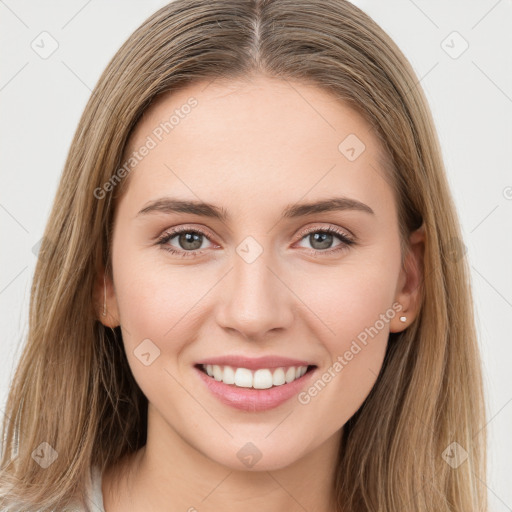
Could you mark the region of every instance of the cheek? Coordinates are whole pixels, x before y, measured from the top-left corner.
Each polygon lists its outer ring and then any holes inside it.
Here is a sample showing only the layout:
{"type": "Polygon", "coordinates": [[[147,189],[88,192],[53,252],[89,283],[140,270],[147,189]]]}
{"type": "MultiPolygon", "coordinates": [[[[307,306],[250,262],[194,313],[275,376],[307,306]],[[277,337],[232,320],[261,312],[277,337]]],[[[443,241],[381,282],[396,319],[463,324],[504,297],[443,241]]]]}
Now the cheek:
{"type": "Polygon", "coordinates": [[[371,326],[387,311],[391,314],[397,279],[398,271],[390,268],[386,270],[378,265],[341,264],[338,269],[325,272],[321,275],[309,276],[304,275],[302,279],[294,281],[301,284],[296,287],[297,294],[325,329],[326,339],[340,342],[355,337],[364,329],[371,326]]]}
{"type": "Polygon", "coordinates": [[[149,247],[143,248],[131,247],[120,242],[113,254],[114,278],[116,285],[116,296],[123,323],[129,329],[130,325],[140,333],[154,333],[160,337],[173,327],[174,323],[191,309],[200,296],[200,281],[195,277],[196,273],[192,267],[181,266],[175,263],[169,263],[164,249],[157,247],[149,247]]]}
{"type": "Polygon", "coordinates": [[[120,315],[125,349],[135,377],[143,390],[162,385],[157,376],[165,369],[175,376],[181,371],[179,363],[183,352],[199,333],[201,320],[211,312],[207,308],[208,301],[204,299],[215,283],[210,270],[198,271],[191,266],[181,266],[169,263],[163,250],[159,249],[144,251],[123,252],[119,247],[119,259],[113,261],[115,272],[116,294],[120,315]],[[148,367],[141,366],[140,354],[149,352],[154,360],[148,367]]]}
{"type": "Polygon", "coordinates": [[[347,265],[320,286],[317,281],[309,279],[308,286],[302,289],[303,297],[307,297],[304,301],[316,315],[311,321],[320,326],[316,331],[329,359],[321,370],[316,381],[299,398],[299,402],[315,412],[307,416],[305,420],[312,429],[316,428],[317,417],[325,418],[324,427],[335,430],[345,423],[359,408],[373,388],[385,357],[389,333],[389,323],[396,313],[392,306],[394,289],[396,284],[396,275],[384,273],[379,265],[367,267],[364,273],[355,266],[351,268],[347,265]]]}
{"type": "Polygon", "coordinates": [[[157,259],[140,255],[130,256],[126,253],[114,262],[117,300],[121,319],[123,340],[128,361],[134,377],[146,397],[159,408],[175,409],[179,404],[182,409],[193,406],[184,401],[179,401],[184,392],[177,382],[181,381],[178,363],[179,356],[191,339],[194,312],[193,307],[207,290],[198,289],[199,281],[191,276],[187,269],[172,268],[162,264],[165,258],[157,259]]]}
{"type": "Polygon", "coordinates": [[[314,314],[304,311],[317,327],[318,338],[329,355],[332,364],[341,359],[342,370],[334,373],[343,377],[335,379],[355,396],[369,392],[371,386],[380,370],[386,351],[391,319],[395,317],[396,311],[392,308],[400,266],[400,253],[392,244],[384,249],[376,246],[363,257],[347,258],[336,267],[332,267],[309,277],[305,274],[293,282],[300,283],[297,294],[314,314]]]}

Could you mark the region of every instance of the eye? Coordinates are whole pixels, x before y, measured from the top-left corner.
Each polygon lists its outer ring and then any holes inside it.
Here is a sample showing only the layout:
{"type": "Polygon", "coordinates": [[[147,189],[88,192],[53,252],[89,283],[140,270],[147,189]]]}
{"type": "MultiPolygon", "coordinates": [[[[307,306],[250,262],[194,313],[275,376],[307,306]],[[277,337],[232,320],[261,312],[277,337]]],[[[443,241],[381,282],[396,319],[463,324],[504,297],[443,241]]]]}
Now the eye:
{"type": "Polygon", "coordinates": [[[312,227],[304,233],[300,241],[305,240],[309,242],[311,246],[312,252],[316,254],[321,253],[333,254],[343,250],[347,250],[355,241],[345,233],[337,228],[330,226],[331,227],[324,228],[312,227]],[[332,249],[332,244],[336,238],[341,242],[332,249]]]}
{"type": "MultiPolygon", "coordinates": [[[[203,245],[204,240],[211,241],[208,235],[200,229],[183,226],[166,232],[158,239],[157,244],[167,251],[179,257],[187,258],[195,257],[207,249],[203,245]],[[177,246],[169,243],[175,239],[177,246]]],[[[313,227],[302,233],[302,237],[299,241],[307,240],[311,245],[310,252],[314,255],[330,255],[348,249],[350,245],[355,244],[355,240],[339,229],[331,226],[325,228],[313,227]],[[332,248],[332,245],[336,238],[340,243],[332,248]]]]}
{"type": "Polygon", "coordinates": [[[202,246],[205,239],[209,240],[208,236],[202,231],[196,228],[193,229],[185,227],[181,227],[165,233],[159,239],[157,243],[163,246],[164,249],[180,257],[193,257],[204,249],[202,246]],[[174,238],[179,247],[177,247],[169,244],[174,238]]]}

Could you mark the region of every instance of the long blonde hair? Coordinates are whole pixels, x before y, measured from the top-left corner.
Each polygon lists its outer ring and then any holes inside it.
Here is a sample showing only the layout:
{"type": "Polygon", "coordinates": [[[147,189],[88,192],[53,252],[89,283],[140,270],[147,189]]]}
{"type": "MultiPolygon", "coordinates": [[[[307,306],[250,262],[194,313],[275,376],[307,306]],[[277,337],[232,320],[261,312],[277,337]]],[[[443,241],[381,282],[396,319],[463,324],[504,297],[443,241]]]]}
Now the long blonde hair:
{"type": "Polygon", "coordinates": [[[429,107],[412,67],[390,37],[366,14],[346,0],[301,0],[299,8],[295,0],[175,0],[155,13],[134,32],[111,60],[91,95],[73,139],[43,239],[31,291],[28,336],[10,388],[3,425],[3,445],[0,474],[0,505],[11,510],[59,510],[76,496],[84,499],[84,483],[92,464],[104,469],[146,443],[147,400],[134,380],[127,361],[119,328],[105,328],[98,319],[92,293],[101,268],[110,272],[110,245],[115,199],[111,190],[99,199],[96,192],[118,172],[129,136],[141,115],[156,96],[204,79],[245,77],[255,73],[321,87],[360,112],[372,125],[389,157],[389,175],[397,200],[403,254],[408,234],[423,222],[426,236],[420,314],[404,332],[390,334],[385,363],[370,394],[345,427],[333,482],[339,509],[345,512],[381,511],[450,512],[486,511],[486,425],[481,364],[474,321],[468,265],[464,255],[460,226],[445,174],[441,153],[429,107]],[[47,469],[36,462],[37,451],[53,460],[47,469]],[[461,460],[461,464],[451,464],[454,454],[461,460]]]}

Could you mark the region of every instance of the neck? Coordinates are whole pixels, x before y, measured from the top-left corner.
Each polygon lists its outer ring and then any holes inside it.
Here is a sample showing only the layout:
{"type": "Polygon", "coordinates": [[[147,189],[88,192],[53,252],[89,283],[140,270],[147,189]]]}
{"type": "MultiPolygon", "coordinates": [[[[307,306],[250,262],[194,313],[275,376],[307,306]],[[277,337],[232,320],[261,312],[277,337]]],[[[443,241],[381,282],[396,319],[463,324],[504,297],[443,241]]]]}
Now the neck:
{"type": "MultiPolygon", "coordinates": [[[[308,451],[301,457],[283,467],[270,467],[264,464],[264,457],[250,469],[245,470],[217,462],[189,444],[179,433],[169,427],[168,423],[152,409],[148,409],[148,431],[147,444],[137,452],[105,471],[102,484],[105,512],[115,512],[128,509],[134,512],[179,510],[189,512],[203,512],[223,510],[227,512],[243,510],[247,512],[280,512],[284,510],[292,512],[334,512],[333,479],[335,473],[341,430],[337,432],[320,445],[308,451]]],[[[221,435],[212,432],[212,440],[222,443],[221,435]]]]}

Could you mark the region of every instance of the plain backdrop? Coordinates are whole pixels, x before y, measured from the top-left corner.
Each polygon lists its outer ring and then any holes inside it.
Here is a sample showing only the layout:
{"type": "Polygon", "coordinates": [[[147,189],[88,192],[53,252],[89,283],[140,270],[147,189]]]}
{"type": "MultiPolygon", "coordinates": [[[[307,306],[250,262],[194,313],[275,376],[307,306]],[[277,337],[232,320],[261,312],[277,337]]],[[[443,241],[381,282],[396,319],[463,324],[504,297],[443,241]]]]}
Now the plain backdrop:
{"type": "MultiPolygon", "coordinates": [[[[412,63],[429,102],[440,139],[448,177],[460,218],[468,258],[471,266],[477,325],[483,359],[487,398],[489,446],[489,473],[487,481],[492,512],[512,511],[512,435],[512,336],[512,182],[511,159],[512,137],[512,6],[511,0],[452,1],[402,0],[370,1],[353,1],[386,30],[412,63]]],[[[8,388],[27,330],[29,291],[37,254],[36,246],[42,235],[73,134],[91,91],[108,62],[127,37],[150,15],[167,2],[156,0],[78,0],[44,1],[0,0],[0,170],[0,301],[1,335],[0,378],[0,414],[3,414],[8,388]]]]}

